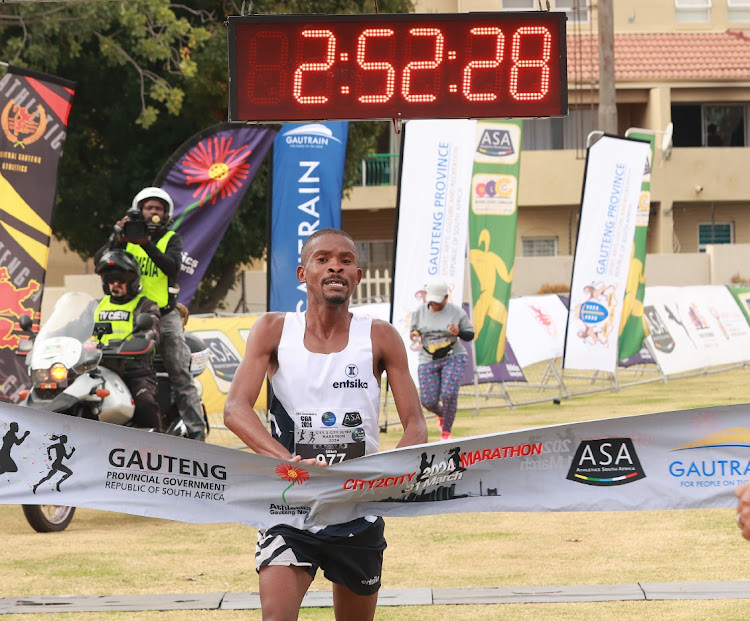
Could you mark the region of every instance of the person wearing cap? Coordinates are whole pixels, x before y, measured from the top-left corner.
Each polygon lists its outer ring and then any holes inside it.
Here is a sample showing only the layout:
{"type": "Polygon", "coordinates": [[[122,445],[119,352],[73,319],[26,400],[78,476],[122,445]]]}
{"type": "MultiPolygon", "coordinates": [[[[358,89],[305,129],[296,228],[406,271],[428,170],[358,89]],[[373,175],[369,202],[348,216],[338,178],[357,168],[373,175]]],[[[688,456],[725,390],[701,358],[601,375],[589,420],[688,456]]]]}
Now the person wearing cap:
{"type": "Polygon", "coordinates": [[[450,439],[456,412],[461,378],[468,360],[467,351],[459,339],[469,341],[474,338],[474,330],[466,313],[462,308],[448,301],[449,293],[446,283],[440,279],[428,283],[425,294],[425,304],[418,307],[412,315],[410,334],[413,342],[421,344],[418,371],[421,403],[425,409],[436,414],[441,432],[441,441],[450,439]]]}
{"type": "Polygon", "coordinates": [[[199,395],[189,371],[190,351],[184,336],[183,324],[177,306],[177,278],[181,268],[183,244],[180,234],[167,229],[173,215],[174,205],[171,196],[160,187],[147,187],[137,193],[127,214],[115,224],[113,233],[103,247],[98,250],[94,257],[96,263],[107,250],[121,248],[132,254],[140,266],[144,294],[158,305],[161,313],[161,339],[158,352],[168,373],[178,410],[188,430],[188,438],[205,441],[205,424],[199,395]]]}
{"type": "MultiPolygon", "coordinates": [[[[136,316],[142,313],[151,314],[152,325],[143,336],[154,340],[158,345],[160,333],[159,328],[161,318],[158,305],[143,294],[139,266],[131,254],[121,249],[115,249],[104,253],[96,265],[96,272],[101,278],[104,295],[94,312],[95,334],[100,342],[106,345],[115,339],[123,339],[134,333],[136,316]]],[[[151,428],[158,432],[163,431],[160,409],[156,397],[157,384],[152,354],[114,362],[105,359],[103,364],[122,377],[130,392],[135,406],[133,421],[138,427],[151,428]]]]}

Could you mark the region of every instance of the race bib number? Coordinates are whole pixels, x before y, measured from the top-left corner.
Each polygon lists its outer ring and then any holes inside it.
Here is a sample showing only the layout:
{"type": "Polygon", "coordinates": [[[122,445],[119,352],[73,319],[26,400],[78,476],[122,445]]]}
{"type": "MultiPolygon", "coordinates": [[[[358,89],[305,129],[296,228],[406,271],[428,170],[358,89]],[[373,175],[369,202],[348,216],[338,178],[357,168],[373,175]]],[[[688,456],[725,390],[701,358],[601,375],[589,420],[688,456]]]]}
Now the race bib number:
{"type": "Polygon", "coordinates": [[[295,427],[294,431],[295,447],[295,454],[305,459],[313,458],[320,462],[325,461],[330,464],[336,463],[365,455],[366,439],[362,418],[359,412],[338,409],[334,410],[295,412],[295,427]]]}

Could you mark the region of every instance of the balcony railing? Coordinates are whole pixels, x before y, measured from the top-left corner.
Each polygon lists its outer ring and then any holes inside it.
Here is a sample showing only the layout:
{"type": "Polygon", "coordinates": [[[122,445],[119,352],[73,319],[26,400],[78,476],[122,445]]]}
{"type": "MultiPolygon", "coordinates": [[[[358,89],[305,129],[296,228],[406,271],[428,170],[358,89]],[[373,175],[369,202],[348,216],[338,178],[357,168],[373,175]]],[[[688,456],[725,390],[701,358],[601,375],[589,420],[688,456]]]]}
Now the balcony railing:
{"type": "Polygon", "coordinates": [[[399,154],[383,153],[367,155],[361,162],[361,186],[397,185],[399,172],[399,154]]]}

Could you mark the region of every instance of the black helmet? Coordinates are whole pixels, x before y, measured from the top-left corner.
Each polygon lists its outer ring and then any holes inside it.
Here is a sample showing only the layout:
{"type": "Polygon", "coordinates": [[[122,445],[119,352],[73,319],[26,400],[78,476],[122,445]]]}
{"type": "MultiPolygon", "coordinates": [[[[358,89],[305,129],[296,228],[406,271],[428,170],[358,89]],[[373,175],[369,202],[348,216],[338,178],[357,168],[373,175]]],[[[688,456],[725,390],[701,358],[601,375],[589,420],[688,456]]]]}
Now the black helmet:
{"type": "Polygon", "coordinates": [[[122,303],[130,300],[136,296],[142,289],[140,282],[141,273],[139,264],[131,254],[121,249],[115,249],[106,252],[102,257],[96,267],[96,272],[102,279],[102,287],[105,295],[110,295],[110,289],[109,284],[115,279],[127,283],[127,296],[112,296],[113,301],[122,303]]]}

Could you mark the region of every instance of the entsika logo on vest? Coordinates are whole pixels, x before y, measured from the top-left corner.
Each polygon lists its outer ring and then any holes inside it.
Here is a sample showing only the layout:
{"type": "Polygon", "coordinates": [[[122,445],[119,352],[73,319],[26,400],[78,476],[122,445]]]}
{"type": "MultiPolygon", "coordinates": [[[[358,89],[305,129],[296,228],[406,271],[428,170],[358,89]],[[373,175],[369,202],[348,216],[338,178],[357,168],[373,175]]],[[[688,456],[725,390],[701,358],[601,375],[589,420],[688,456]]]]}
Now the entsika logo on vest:
{"type": "Polygon", "coordinates": [[[368,383],[358,378],[356,379],[348,379],[343,381],[333,382],[332,386],[334,389],[345,388],[351,388],[358,389],[356,388],[368,389],[368,383]]]}
{"type": "Polygon", "coordinates": [[[99,313],[99,321],[105,322],[118,321],[128,321],[130,318],[130,311],[124,310],[101,310],[99,313]]]}
{"type": "Polygon", "coordinates": [[[480,140],[477,148],[477,152],[491,156],[505,156],[512,155],[514,152],[511,136],[509,131],[505,129],[485,129],[480,140]]]}
{"type": "Polygon", "coordinates": [[[645,474],[638,458],[631,438],[607,438],[604,439],[584,441],[579,445],[568,472],[567,479],[576,482],[596,486],[613,486],[626,484],[645,478],[645,474]]]}

